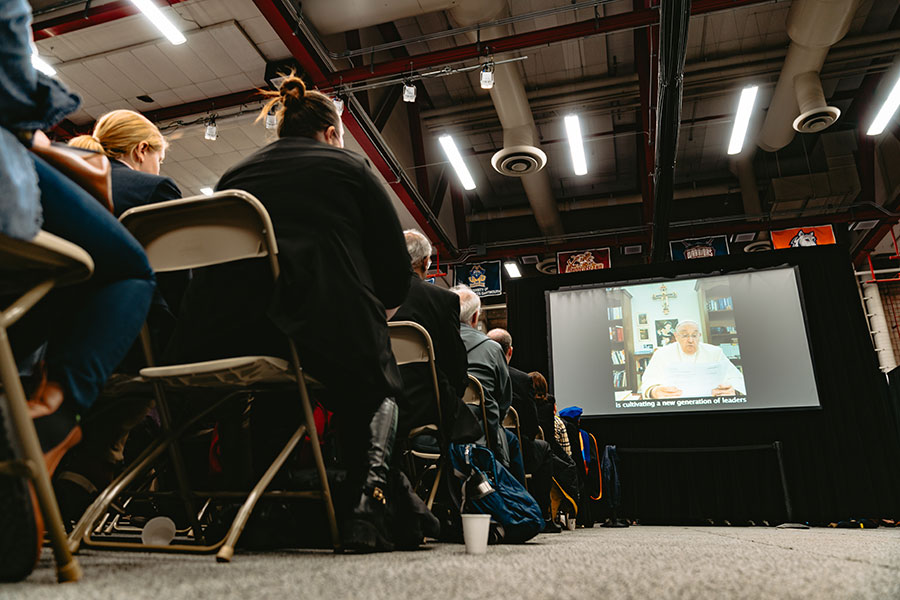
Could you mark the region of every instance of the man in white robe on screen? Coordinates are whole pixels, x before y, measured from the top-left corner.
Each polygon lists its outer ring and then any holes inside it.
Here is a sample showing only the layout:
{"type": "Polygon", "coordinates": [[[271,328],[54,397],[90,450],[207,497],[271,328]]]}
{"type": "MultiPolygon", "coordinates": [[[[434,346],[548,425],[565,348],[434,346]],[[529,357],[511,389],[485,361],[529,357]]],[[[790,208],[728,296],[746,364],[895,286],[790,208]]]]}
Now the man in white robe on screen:
{"type": "Polygon", "coordinates": [[[642,377],[642,384],[639,391],[644,398],[652,399],[709,396],[733,396],[739,394],[746,394],[746,386],[741,371],[731,363],[718,346],[702,343],[699,325],[693,321],[687,320],[679,323],[675,331],[676,343],[667,345],[656,350],[649,362],[642,377]]]}

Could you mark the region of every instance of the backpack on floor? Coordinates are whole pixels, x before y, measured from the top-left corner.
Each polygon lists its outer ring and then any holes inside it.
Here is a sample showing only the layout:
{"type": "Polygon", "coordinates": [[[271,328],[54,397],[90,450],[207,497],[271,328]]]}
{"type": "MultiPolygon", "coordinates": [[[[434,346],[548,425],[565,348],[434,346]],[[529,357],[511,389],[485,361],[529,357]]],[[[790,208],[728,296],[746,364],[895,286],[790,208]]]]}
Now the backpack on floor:
{"type": "Polygon", "coordinates": [[[473,444],[450,444],[449,455],[454,478],[448,480],[451,496],[461,512],[473,512],[492,515],[492,543],[523,543],[538,534],[545,525],[539,504],[504,466],[498,463],[489,449],[473,444]]]}

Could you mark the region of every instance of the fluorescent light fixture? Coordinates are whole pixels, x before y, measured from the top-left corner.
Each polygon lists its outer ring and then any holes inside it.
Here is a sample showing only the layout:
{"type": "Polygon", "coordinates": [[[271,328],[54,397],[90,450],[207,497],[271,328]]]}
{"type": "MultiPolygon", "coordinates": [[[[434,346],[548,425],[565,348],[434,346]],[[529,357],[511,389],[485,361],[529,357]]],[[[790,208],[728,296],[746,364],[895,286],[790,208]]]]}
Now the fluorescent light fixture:
{"type": "Polygon", "coordinates": [[[882,133],[900,106],[900,76],[894,85],[890,93],[867,131],[867,135],[874,136],[882,133]]]}
{"type": "Polygon", "coordinates": [[[493,61],[485,64],[481,72],[480,77],[480,84],[482,89],[492,89],[494,85],[494,66],[493,61]]]}
{"type": "Polygon", "coordinates": [[[56,70],[52,66],[47,63],[35,52],[34,52],[31,57],[32,66],[37,70],[46,75],[51,77],[56,75],[56,70]]]}
{"type": "Polygon", "coordinates": [[[173,45],[179,45],[186,42],[185,36],[169,21],[152,0],[130,0],[173,45]]]}
{"type": "Polygon", "coordinates": [[[518,265],[515,261],[509,261],[504,263],[504,266],[510,278],[519,278],[522,276],[518,265]]]}
{"type": "Polygon", "coordinates": [[[736,115],[733,129],[727,153],[731,155],[739,154],[742,149],[759,86],[749,86],[742,90],[736,115]]]}
{"type": "Polygon", "coordinates": [[[214,192],[214,190],[210,187],[203,187],[199,189],[201,193],[207,196],[211,196],[214,192]]]}
{"type": "Polygon", "coordinates": [[[404,83],[403,86],[402,98],[404,102],[413,103],[416,99],[416,95],[417,91],[415,85],[408,83],[404,83]]]}
{"type": "Polygon", "coordinates": [[[568,115],[564,119],[572,160],[574,171],[576,175],[585,175],[587,172],[587,168],[579,119],[577,115],[568,115]]]}
{"type": "Polygon", "coordinates": [[[475,189],[476,185],[461,156],[451,136],[447,135],[439,136],[439,141],[447,157],[458,176],[465,190],[471,190],[475,189]]]}

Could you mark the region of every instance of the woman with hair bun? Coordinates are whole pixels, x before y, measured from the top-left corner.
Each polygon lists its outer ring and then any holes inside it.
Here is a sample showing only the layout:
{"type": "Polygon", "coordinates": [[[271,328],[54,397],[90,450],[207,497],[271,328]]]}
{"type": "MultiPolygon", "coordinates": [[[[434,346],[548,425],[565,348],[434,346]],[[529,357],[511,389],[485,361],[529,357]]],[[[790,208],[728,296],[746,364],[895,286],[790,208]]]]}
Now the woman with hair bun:
{"type": "Polygon", "coordinates": [[[116,110],[105,114],[98,119],[92,134],[78,136],[69,141],[69,145],[105,154],[110,159],[114,210],[117,217],[130,208],[182,197],[180,190],[171,178],[160,176],[160,167],[164,160],[168,142],[156,126],[144,116],[132,110],[116,110]]]}
{"type": "Polygon", "coordinates": [[[394,398],[403,385],[391,350],[387,320],[406,297],[412,271],[404,237],[389,195],[365,158],[343,148],[343,126],[333,100],[319,92],[308,90],[300,78],[289,75],[277,92],[264,92],[270,99],[259,115],[263,118],[276,108],[278,139],[225,172],[216,189],[242,189],[262,201],[272,219],[278,244],[281,275],[274,286],[266,259],[254,259],[197,270],[186,294],[169,355],[180,362],[208,360],[248,354],[289,355],[283,342],[285,334],[295,342],[303,368],[327,386],[329,406],[339,420],[341,452],[347,471],[353,505],[342,510],[342,534],[345,547],[361,552],[392,550],[394,541],[386,529],[385,510],[391,499],[387,481],[399,410],[394,398]]]}

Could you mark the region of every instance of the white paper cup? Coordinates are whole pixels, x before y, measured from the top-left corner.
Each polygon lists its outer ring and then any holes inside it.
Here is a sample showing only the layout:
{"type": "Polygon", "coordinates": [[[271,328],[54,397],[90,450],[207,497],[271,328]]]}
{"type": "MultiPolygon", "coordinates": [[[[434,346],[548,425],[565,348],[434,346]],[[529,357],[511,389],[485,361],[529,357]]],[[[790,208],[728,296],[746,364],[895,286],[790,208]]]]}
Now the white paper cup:
{"type": "Polygon", "coordinates": [[[162,546],[169,545],[175,536],[176,530],[175,524],[170,518],[163,516],[158,516],[150,520],[144,525],[141,535],[142,542],[147,545],[155,545],[162,546]]]}
{"type": "Polygon", "coordinates": [[[576,519],[573,517],[569,517],[566,522],[567,528],[568,530],[573,531],[576,529],[576,519]]]}
{"type": "Polygon", "coordinates": [[[466,547],[467,554],[473,554],[478,555],[486,553],[487,549],[490,526],[491,516],[487,514],[462,514],[463,533],[466,547]]]}

